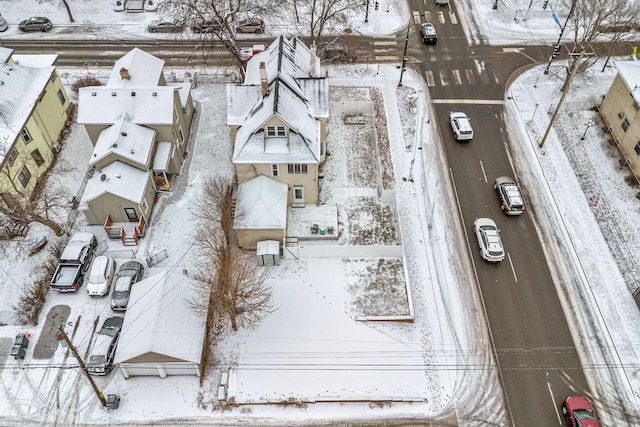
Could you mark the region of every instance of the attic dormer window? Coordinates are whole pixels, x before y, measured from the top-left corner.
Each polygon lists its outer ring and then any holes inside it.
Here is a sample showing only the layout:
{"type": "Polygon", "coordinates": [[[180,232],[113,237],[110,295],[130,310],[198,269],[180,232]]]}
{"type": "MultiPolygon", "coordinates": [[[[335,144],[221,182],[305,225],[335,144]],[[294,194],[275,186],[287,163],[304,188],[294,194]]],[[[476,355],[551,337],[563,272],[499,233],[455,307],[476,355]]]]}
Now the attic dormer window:
{"type": "Polygon", "coordinates": [[[267,136],[270,137],[285,137],[286,135],[286,130],[284,126],[267,126],[266,130],[267,132],[267,136]]]}
{"type": "Polygon", "coordinates": [[[91,94],[92,96],[96,96],[98,94],[94,91],[92,91],[91,94]]]}
{"type": "Polygon", "coordinates": [[[152,92],[152,96],[155,96],[153,97],[157,96],[157,92],[152,92]]]}
{"type": "Polygon", "coordinates": [[[136,96],[136,92],[134,91],[130,93],[132,94],[131,95],[132,97],[136,96]]]}
{"type": "Polygon", "coordinates": [[[116,96],[116,92],[115,91],[111,93],[113,95],[111,96],[116,96]]]}

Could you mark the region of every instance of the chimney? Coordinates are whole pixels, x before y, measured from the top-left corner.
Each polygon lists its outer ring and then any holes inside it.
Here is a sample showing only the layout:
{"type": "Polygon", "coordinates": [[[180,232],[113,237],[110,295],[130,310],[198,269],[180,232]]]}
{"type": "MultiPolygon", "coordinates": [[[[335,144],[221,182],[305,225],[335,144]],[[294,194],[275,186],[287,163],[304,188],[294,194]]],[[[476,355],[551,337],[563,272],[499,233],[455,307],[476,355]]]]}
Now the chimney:
{"type": "Polygon", "coordinates": [[[263,96],[267,94],[268,92],[269,84],[267,75],[266,70],[266,63],[264,62],[260,62],[259,67],[260,73],[260,77],[262,90],[262,94],[263,96]]]}
{"type": "Polygon", "coordinates": [[[317,77],[316,66],[316,47],[315,42],[311,45],[310,50],[310,76],[313,78],[317,77]]]}
{"type": "Polygon", "coordinates": [[[121,68],[119,72],[120,72],[121,79],[131,80],[130,79],[130,75],[128,69],[124,68],[121,68]]]}

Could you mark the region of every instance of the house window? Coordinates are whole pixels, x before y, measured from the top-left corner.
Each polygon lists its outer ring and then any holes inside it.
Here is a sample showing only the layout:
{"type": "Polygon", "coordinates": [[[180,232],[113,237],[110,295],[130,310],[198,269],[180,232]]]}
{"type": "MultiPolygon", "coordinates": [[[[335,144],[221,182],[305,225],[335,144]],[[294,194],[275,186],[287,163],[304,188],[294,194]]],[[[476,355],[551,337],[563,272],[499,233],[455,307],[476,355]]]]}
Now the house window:
{"type": "Polygon", "coordinates": [[[277,177],[279,176],[279,165],[277,164],[272,164],[271,166],[271,170],[272,176],[277,177]]]}
{"type": "Polygon", "coordinates": [[[20,133],[20,134],[25,143],[26,144],[27,144],[32,141],[32,138],[29,132],[26,127],[25,128],[24,127],[20,133]]]}
{"type": "Polygon", "coordinates": [[[182,144],[184,141],[184,135],[181,127],[180,126],[179,131],[180,143],[182,144]]]}
{"type": "Polygon", "coordinates": [[[308,172],[307,164],[288,164],[288,173],[291,174],[307,174],[308,172]]]}
{"type": "Polygon", "coordinates": [[[51,83],[55,82],[57,78],[57,74],[55,71],[51,74],[50,81],[51,83]]]}
{"type": "Polygon", "coordinates": [[[130,207],[127,207],[123,208],[129,222],[137,222],[139,221],[137,213],[135,208],[130,207]]]}
{"type": "Polygon", "coordinates": [[[63,90],[58,90],[57,95],[62,105],[64,105],[66,101],[66,99],[62,91],[63,90]]]}
{"type": "Polygon", "coordinates": [[[634,100],[633,106],[636,112],[640,110],[640,103],[638,101],[634,100]]]}
{"type": "Polygon", "coordinates": [[[300,185],[295,185],[293,188],[293,203],[304,203],[304,187],[300,185]]]}
{"type": "Polygon", "coordinates": [[[640,156],[640,141],[637,141],[639,142],[635,145],[634,149],[637,155],[640,156]]]}
{"type": "Polygon", "coordinates": [[[267,126],[267,136],[272,137],[278,136],[281,137],[285,137],[286,135],[286,130],[284,126],[267,126]]]}
{"type": "Polygon", "coordinates": [[[141,204],[141,210],[144,215],[147,212],[148,208],[148,204],[146,200],[146,199],[143,198],[141,204]]]}
{"type": "Polygon", "coordinates": [[[18,176],[18,178],[23,187],[27,188],[27,185],[31,178],[31,174],[29,170],[24,165],[18,176]]]}
{"type": "Polygon", "coordinates": [[[178,122],[179,121],[179,117],[177,109],[174,108],[174,112],[175,122],[178,122]]]}
{"type": "Polygon", "coordinates": [[[627,119],[625,118],[622,123],[622,127],[625,133],[628,130],[630,125],[627,119]]]}
{"type": "Polygon", "coordinates": [[[41,154],[38,149],[35,150],[30,153],[35,162],[38,167],[42,166],[45,162],[41,154]]]}
{"type": "Polygon", "coordinates": [[[10,165],[13,165],[16,159],[17,159],[18,153],[17,149],[14,147],[13,147],[9,150],[8,155],[8,160],[10,165]]]}

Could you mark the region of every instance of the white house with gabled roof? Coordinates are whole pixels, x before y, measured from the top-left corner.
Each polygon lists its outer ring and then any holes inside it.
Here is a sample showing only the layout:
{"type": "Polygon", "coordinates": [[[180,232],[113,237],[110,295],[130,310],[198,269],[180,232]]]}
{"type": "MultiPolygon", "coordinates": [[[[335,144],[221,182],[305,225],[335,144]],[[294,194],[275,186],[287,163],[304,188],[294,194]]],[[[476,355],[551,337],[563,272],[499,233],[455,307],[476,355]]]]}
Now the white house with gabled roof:
{"type": "MultiPolygon", "coordinates": [[[[314,49],[310,49],[297,38],[288,39],[281,35],[264,51],[256,54],[248,61],[244,83],[227,85],[227,123],[231,128],[234,143],[232,159],[239,188],[257,177],[263,176],[287,186],[287,206],[301,207],[318,204],[318,180],[319,168],[326,158],[326,124],[329,114],[329,83],[314,49]]],[[[253,237],[240,240],[241,246],[254,248],[259,235],[265,234],[265,230],[253,229],[253,237]]],[[[261,198],[255,191],[238,191],[238,205],[252,205],[252,200],[243,200],[244,196],[261,198]]],[[[267,185],[268,181],[261,180],[260,188],[266,192],[271,191],[273,186],[267,185]]]]}
{"type": "Polygon", "coordinates": [[[126,242],[136,242],[144,231],[144,224],[148,221],[155,198],[148,195],[157,191],[170,191],[173,178],[181,173],[182,164],[187,154],[187,147],[194,110],[190,83],[167,83],[163,73],[164,61],[136,48],[116,61],[106,85],[80,88],[79,96],[78,123],[83,124],[94,147],[90,163],[95,172],[92,188],[95,192],[83,195],[80,207],[90,224],[104,224],[108,235],[126,242]],[[139,176],[139,182],[131,184],[140,198],[136,200],[112,192],[104,181],[95,180],[104,175],[111,179],[112,163],[122,163],[116,167],[123,170],[137,169],[146,174],[126,173],[131,177],[139,176]],[[115,223],[129,223],[130,226],[116,226],[115,223]]]}

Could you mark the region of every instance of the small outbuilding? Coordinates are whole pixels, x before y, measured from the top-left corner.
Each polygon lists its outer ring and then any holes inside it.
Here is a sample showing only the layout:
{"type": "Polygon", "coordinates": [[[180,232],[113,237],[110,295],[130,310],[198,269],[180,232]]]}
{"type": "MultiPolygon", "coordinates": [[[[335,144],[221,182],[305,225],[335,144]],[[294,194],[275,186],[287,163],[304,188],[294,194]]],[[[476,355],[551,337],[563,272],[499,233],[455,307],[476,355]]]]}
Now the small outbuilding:
{"type": "Polygon", "coordinates": [[[256,252],[257,260],[259,266],[274,266],[280,264],[280,257],[279,242],[274,240],[258,241],[257,246],[256,252]]]}
{"type": "Polygon", "coordinates": [[[192,279],[180,273],[163,271],[147,278],[133,285],[120,338],[116,352],[115,362],[126,379],[132,376],[157,376],[162,378],[178,375],[201,375],[201,363],[206,329],[204,316],[197,314],[188,302],[195,296],[192,279]]]}

